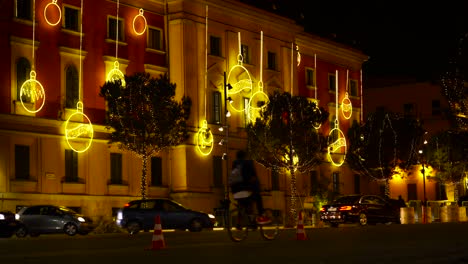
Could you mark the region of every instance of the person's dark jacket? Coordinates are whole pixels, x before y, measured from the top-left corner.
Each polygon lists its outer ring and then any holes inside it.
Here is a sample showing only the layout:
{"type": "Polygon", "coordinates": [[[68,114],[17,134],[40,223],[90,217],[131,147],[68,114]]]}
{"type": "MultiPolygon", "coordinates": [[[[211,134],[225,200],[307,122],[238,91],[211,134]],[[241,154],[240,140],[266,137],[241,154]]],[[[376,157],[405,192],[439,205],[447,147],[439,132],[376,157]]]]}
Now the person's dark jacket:
{"type": "Polygon", "coordinates": [[[243,182],[231,185],[231,189],[233,193],[245,190],[255,191],[254,192],[259,190],[259,185],[257,176],[253,161],[251,160],[234,160],[231,168],[235,168],[238,164],[242,164],[242,168],[241,173],[243,178],[243,182]]]}

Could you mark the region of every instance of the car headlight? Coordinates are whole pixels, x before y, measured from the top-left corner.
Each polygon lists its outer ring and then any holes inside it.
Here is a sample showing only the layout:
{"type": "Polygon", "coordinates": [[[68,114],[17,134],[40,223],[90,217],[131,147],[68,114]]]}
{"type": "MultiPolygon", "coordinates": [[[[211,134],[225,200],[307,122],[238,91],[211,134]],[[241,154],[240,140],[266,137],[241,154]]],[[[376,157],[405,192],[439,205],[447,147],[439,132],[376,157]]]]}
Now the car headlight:
{"type": "Polygon", "coordinates": [[[20,219],[20,215],[19,214],[15,214],[15,219],[18,220],[20,219]]]}
{"type": "Polygon", "coordinates": [[[208,217],[212,219],[215,219],[215,216],[212,214],[208,214],[208,217]]]}
{"type": "Polygon", "coordinates": [[[122,220],[123,218],[123,214],[120,210],[117,214],[117,218],[118,220],[122,220]]]}
{"type": "Polygon", "coordinates": [[[0,214],[0,220],[5,220],[5,218],[4,214],[0,214]]]}
{"type": "Polygon", "coordinates": [[[81,222],[86,222],[86,220],[82,217],[78,217],[77,220],[81,222]]]}

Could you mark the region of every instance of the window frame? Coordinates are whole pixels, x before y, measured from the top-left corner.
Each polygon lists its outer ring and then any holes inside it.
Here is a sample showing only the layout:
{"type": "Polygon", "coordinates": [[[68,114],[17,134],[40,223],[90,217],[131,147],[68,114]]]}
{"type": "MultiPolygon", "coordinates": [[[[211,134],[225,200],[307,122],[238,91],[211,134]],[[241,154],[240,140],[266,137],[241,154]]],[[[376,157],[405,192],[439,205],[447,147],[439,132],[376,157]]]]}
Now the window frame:
{"type": "Polygon", "coordinates": [[[150,178],[151,176],[151,181],[150,186],[157,187],[162,187],[163,185],[163,165],[162,158],[157,156],[153,157],[151,157],[150,161],[151,171],[150,178]],[[157,164],[155,164],[155,161],[157,161],[157,164]]]}
{"type": "Polygon", "coordinates": [[[245,44],[241,44],[241,52],[243,59],[243,63],[248,64],[252,63],[251,62],[251,55],[250,48],[249,46],[245,44]]]}
{"type": "Polygon", "coordinates": [[[355,97],[359,97],[360,96],[359,91],[358,84],[358,80],[353,79],[349,79],[349,96],[355,97]],[[353,86],[355,90],[354,92],[353,90],[353,86]],[[354,84],[355,86],[351,85],[354,84]]]}
{"type": "Polygon", "coordinates": [[[125,22],[124,18],[120,17],[118,19],[114,16],[108,15],[107,18],[107,39],[116,42],[125,42],[125,22]],[[117,24],[114,26],[116,27],[111,29],[111,21],[118,21],[118,40],[116,37],[117,31],[116,33],[117,24]]]}
{"type": "Polygon", "coordinates": [[[212,101],[213,105],[212,106],[212,117],[213,123],[217,124],[221,124],[222,120],[221,118],[222,116],[222,96],[220,91],[213,91],[212,96],[212,101]]]}
{"type": "MultiPolygon", "coordinates": [[[[33,1],[31,0],[15,0],[15,18],[18,19],[32,22],[33,10],[34,7],[31,5],[33,5],[33,1]],[[20,3],[25,3],[26,5],[24,6],[29,6],[29,10],[25,10],[24,13],[30,13],[24,16],[18,16],[20,15],[19,6],[20,3]],[[27,2],[29,3],[26,3],[27,2]]],[[[23,12],[20,13],[23,14],[23,12]]]]}
{"type": "Polygon", "coordinates": [[[152,26],[148,26],[147,41],[147,49],[155,51],[163,51],[163,32],[161,28],[156,27],[152,26]],[[150,33],[156,31],[160,32],[159,33],[159,44],[158,42],[159,49],[158,47],[154,47],[154,46],[150,44],[153,43],[152,38],[151,39],[152,33],[150,33]]]}
{"type": "Polygon", "coordinates": [[[329,73],[328,76],[328,91],[331,93],[336,93],[337,84],[336,83],[336,74],[334,73],[329,73]]]}
{"type": "Polygon", "coordinates": [[[74,6],[66,4],[63,4],[63,17],[62,28],[65,30],[75,32],[79,32],[80,30],[81,18],[80,16],[81,8],[74,6]],[[74,28],[67,27],[67,24],[69,20],[69,17],[67,13],[68,10],[71,10],[76,11],[76,29],[74,28]]]}
{"type": "Polygon", "coordinates": [[[223,179],[223,161],[222,156],[219,156],[213,155],[213,159],[212,157],[213,163],[213,186],[217,188],[220,188],[224,186],[223,179]]]}
{"type": "MultiPolygon", "coordinates": [[[[16,81],[17,85],[16,90],[16,100],[18,101],[22,100],[20,98],[21,88],[24,82],[25,82],[30,79],[30,74],[32,69],[31,62],[25,57],[19,57],[16,61],[15,66],[16,64],[16,81]],[[19,67],[21,62],[27,63],[27,65],[25,69],[24,70],[24,76],[19,76],[19,67]]],[[[27,103],[31,103],[31,99],[30,96],[23,95],[23,97],[22,101],[27,103]]]]}
{"type": "Polygon", "coordinates": [[[78,153],[71,149],[65,149],[65,173],[64,182],[69,183],[77,183],[79,182],[78,169],[79,171],[78,164],[78,153]]]}
{"type": "Polygon", "coordinates": [[[316,70],[314,68],[306,67],[305,70],[305,82],[307,87],[310,88],[315,89],[316,87],[316,70]],[[309,72],[312,72],[312,74],[309,74],[309,72]],[[310,81],[310,78],[312,78],[312,81],[310,81]]]}
{"type": "Polygon", "coordinates": [[[277,54],[275,52],[269,51],[267,53],[267,69],[272,70],[277,70],[277,54]]]}
{"type": "Polygon", "coordinates": [[[79,79],[79,74],[78,70],[75,66],[74,64],[70,64],[65,67],[65,108],[74,109],[77,107],[77,104],[79,100],[79,92],[80,88],[79,79]],[[69,70],[74,70],[74,74],[77,74],[74,76],[70,77],[69,74],[69,70]],[[74,79],[70,80],[69,77],[74,79]]]}
{"type": "Polygon", "coordinates": [[[29,145],[21,144],[15,144],[14,154],[15,156],[15,180],[30,180],[31,176],[30,174],[31,160],[31,152],[30,147],[29,145]],[[20,157],[19,154],[21,154],[25,155],[20,157]],[[20,153],[20,150],[25,152],[20,153]]]}
{"type": "Polygon", "coordinates": [[[119,185],[123,184],[123,172],[122,174],[123,168],[123,164],[122,153],[111,152],[110,155],[110,184],[115,184],[119,185]]]}
{"type": "Polygon", "coordinates": [[[221,49],[222,45],[222,41],[221,37],[210,35],[210,40],[209,45],[210,51],[210,55],[220,57],[222,56],[222,51],[221,49]]]}

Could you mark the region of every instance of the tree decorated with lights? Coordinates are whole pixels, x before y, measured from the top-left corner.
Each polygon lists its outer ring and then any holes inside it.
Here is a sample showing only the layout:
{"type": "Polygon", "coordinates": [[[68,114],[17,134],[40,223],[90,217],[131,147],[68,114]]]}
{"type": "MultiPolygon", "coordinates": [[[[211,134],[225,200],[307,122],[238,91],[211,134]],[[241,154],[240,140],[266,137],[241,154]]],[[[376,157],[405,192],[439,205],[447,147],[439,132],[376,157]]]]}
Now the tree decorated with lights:
{"type": "Polygon", "coordinates": [[[119,79],[107,82],[101,87],[99,95],[104,98],[107,104],[106,117],[106,124],[113,129],[110,135],[110,143],[116,143],[122,149],[131,151],[141,157],[143,164],[141,180],[141,198],[146,199],[146,189],[147,159],[157,153],[182,143],[188,138],[187,123],[190,113],[191,101],[189,97],[183,96],[180,102],[174,100],[176,84],[170,82],[167,74],[154,78],[147,73],[137,73],[130,76],[125,76],[125,87],[119,79]]]}
{"type": "Polygon", "coordinates": [[[323,161],[323,154],[322,150],[326,147],[326,139],[315,129],[313,125],[318,123],[322,124],[328,120],[328,112],[322,108],[318,112],[315,103],[304,97],[298,96],[292,96],[287,92],[282,92],[276,91],[269,96],[270,100],[268,104],[260,113],[260,117],[253,122],[248,124],[246,129],[248,136],[248,148],[252,158],[267,168],[278,171],[284,170],[289,172],[291,176],[291,219],[295,219],[296,213],[296,199],[297,195],[296,176],[296,171],[303,172],[308,172],[323,161]]]}
{"type": "Polygon", "coordinates": [[[350,145],[346,161],[353,170],[374,180],[385,183],[385,196],[390,197],[390,192],[389,185],[390,181],[394,175],[404,176],[400,172],[410,173],[412,166],[418,163],[418,151],[424,132],[421,123],[414,119],[409,117],[402,117],[396,114],[382,111],[378,111],[370,114],[364,124],[359,124],[355,121],[348,131],[348,137],[350,145]]]}

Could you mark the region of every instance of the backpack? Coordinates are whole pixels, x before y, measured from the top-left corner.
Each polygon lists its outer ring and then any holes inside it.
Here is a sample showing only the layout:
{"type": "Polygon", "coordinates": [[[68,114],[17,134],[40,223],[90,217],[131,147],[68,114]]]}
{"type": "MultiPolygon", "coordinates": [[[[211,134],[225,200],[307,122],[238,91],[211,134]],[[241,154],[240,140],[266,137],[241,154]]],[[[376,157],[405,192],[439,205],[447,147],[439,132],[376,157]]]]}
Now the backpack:
{"type": "Polygon", "coordinates": [[[232,185],[237,184],[243,182],[242,169],[242,164],[237,164],[232,170],[230,175],[229,178],[229,185],[232,185]]]}

